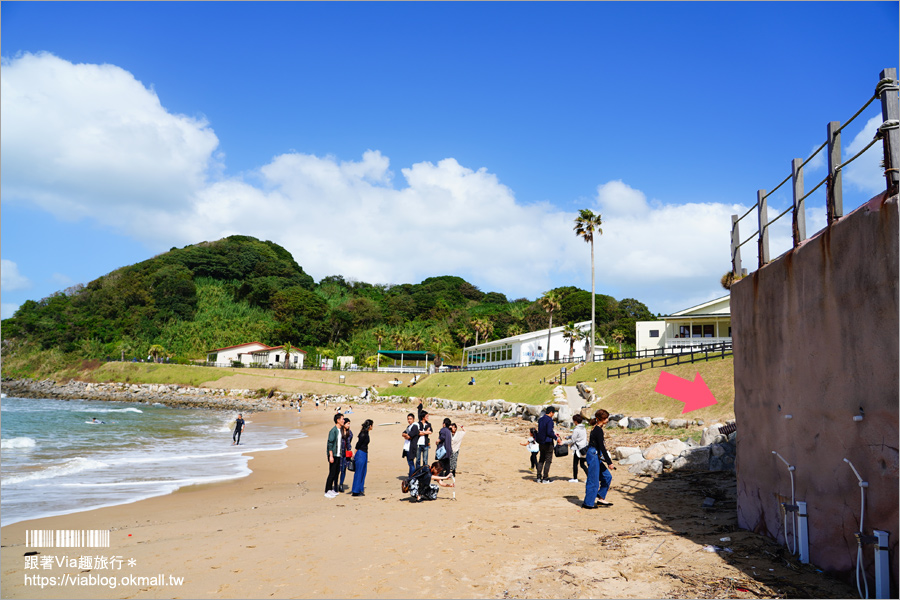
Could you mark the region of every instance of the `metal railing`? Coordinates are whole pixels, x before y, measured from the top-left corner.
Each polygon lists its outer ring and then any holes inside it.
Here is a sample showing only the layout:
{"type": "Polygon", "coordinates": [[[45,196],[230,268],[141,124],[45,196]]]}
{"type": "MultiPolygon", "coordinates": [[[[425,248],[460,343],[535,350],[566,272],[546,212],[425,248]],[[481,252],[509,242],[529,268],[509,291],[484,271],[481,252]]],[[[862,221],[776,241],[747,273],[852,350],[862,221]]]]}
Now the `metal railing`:
{"type": "Polygon", "coordinates": [[[900,163],[900,104],[896,69],[884,69],[881,74],[873,96],[843,125],[836,121],[828,123],[826,140],[805,161],[798,158],[792,160],[791,173],[770,191],[758,190],[756,203],[741,216],[732,215],[731,247],[732,272],[737,276],[743,275],[740,248],[756,237],[758,246],[758,262],[760,268],[770,261],[768,227],[792,210],[792,235],[794,249],[806,239],[806,199],[824,184],[826,185],[826,210],[828,226],[843,217],[842,180],[841,171],[879,141],[883,142],[884,170],[887,193],[897,194],[900,163]],[[841,152],[841,131],[856,119],[876,98],[881,101],[883,122],[872,141],[861,150],[844,162],[840,162],[841,152]],[[804,192],[803,169],[823,149],[827,149],[828,175],[809,191],[804,192]],[[772,220],[768,220],[767,198],[789,181],[793,183],[793,204],[772,220]],[[745,240],[740,241],[739,223],[752,213],[756,208],[758,229],[745,240]]]}
{"type": "Polygon", "coordinates": [[[635,363],[618,367],[611,367],[607,369],[607,378],[626,376],[638,373],[646,369],[699,362],[734,355],[730,346],[728,347],[723,347],[717,350],[708,350],[686,353],[673,354],[665,357],[639,363],[635,363]]]}

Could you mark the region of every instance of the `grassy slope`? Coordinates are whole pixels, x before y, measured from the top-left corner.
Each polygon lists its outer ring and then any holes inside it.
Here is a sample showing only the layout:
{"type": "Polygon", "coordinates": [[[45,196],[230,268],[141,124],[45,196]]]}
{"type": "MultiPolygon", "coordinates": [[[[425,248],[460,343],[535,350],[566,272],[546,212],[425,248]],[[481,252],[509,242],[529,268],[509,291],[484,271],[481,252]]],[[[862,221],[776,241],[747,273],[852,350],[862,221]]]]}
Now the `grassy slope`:
{"type": "MultiPolygon", "coordinates": [[[[360,388],[375,385],[382,395],[437,397],[461,401],[503,399],[512,402],[541,404],[551,401],[554,386],[543,382],[560,373],[557,365],[549,365],[487,371],[442,373],[427,376],[414,386],[407,387],[411,376],[385,373],[318,371],[286,371],[275,369],[230,369],[143,363],[107,363],[90,372],[82,372],[80,378],[93,381],[123,381],[135,383],[177,383],[218,388],[275,389],[288,392],[356,394],[360,388]],[[395,388],[387,382],[397,377],[405,383],[395,388]],[[475,376],[476,385],[468,385],[469,378],[475,376]]],[[[682,416],[683,403],[657,393],[655,387],[662,370],[692,381],[699,372],[719,402],[714,406],[690,412],[687,416],[712,421],[734,418],[733,358],[729,358],[649,370],[629,377],[606,379],[607,368],[622,365],[626,361],[611,361],[607,363],[586,364],[568,378],[568,386],[583,380],[593,387],[598,398],[591,409],[604,408],[611,412],[639,416],[676,418],[682,416]]]]}

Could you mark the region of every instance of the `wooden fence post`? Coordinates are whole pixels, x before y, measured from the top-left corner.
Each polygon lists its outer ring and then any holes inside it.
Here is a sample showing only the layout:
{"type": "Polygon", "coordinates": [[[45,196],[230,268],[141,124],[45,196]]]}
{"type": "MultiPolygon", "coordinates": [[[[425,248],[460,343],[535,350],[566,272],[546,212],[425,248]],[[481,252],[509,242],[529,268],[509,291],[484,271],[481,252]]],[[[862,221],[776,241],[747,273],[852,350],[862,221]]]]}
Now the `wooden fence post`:
{"type": "Polygon", "coordinates": [[[897,69],[886,69],[881,72],[881,80],[892,80],[892,84],[879,84],[883,121],[892,123],[884,133],[883,143],[884,149],[884,164],[887,189],[890,194],[896,194],[900,177],[900,130],[897,122],[900,118],[900,105],[898,97],[897,69]]]}
{"type": "Polygon", "coordinates": [[[757,194],[758,202],[758,225],[759,229],[758,242],[758,257],[759,267],[761,268],[769,262],[769,239],[767,225],[768,225],[767,212],[767,201],[766,190],[758,190],[757,194]]]}
{"type": "Polygon", "coordinates": [[[735,276],[739,276],[741,272],[741,264],[739,227],[738,215],[732,215],[732,228],[731,251],[733,272],[735,276]]]}
{"type": "Polygon", "coordinates": [[[803,180],[802,159],[796,158],[792,160],[793,198],[793,222],[792,226],[793,238],[793,246],[797,247],[800,243],[806,239],[805,212],[805,201],[801,200],[803,196],[804,185],[803,180]]]}
{"type": "Polygon", "coordinates": [[[828,180],[826,186],[827,223],[829,225],[843,216],[842,195],[842,181],[841,170],[836,169],[841,163],[841,143],[840,122],[834,121],[829,123],[827,127],[828,153],[828,180]]]}

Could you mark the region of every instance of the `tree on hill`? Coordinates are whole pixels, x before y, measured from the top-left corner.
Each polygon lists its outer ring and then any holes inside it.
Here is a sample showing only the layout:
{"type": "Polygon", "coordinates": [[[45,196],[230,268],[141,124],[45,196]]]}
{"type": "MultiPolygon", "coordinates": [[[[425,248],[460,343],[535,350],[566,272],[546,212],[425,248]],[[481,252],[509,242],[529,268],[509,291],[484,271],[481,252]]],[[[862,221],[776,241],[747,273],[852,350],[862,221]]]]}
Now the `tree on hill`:
{"type": "Polygon", "coordinates": [[[591,273],[592,287],[591,291],[592,299],[590,340],[590,348],[589,361],[593,361],[595,353],[596,319],[595,286],[594,235],[595,228],[602,236],[602,217],[599,213],[595,215],[593,212],[587,209],[582,209],[575,221],[575,225],[574,230],[577,236],[582,238],[586,243],[590,243],[591,249],[591,273]]]}
{"type": "Polygon", "coordinates": [[[148,352],[154,362],[159,362],[160,356],[165,355],[166,351],[164,347],[158,344],[150,345],[148,352]]]}
{"type": "Polygon", "coordinates": [[[563,333],[563,339],[569,341],[570,345],[570,352],[569,356],[571,360],[574,355],[574,344],[578,341],[584,340],[584,332],[575,326],[573,322],[569,322],[564,328],[563,333]]]}
{"type": "Polygon", "coordinates": [[[380,357],[381,345],[383,340],[388,337],[388,333],[384,327],[376,327],[372,333],[376,340],[378,345],[378,352],[376,355],[376,370],[380,365],[380,357]]]}
{"type": "Polygon", "coordinates": [[[559,298],[555,291],[551,290],[543,295],[538,301],[544,311],[548,313],[549,317],[548,330],[548,339],[546,348],[546,359],[550,360],[550,344],[553,316],[553,312],[560,308],[559,298]]]}

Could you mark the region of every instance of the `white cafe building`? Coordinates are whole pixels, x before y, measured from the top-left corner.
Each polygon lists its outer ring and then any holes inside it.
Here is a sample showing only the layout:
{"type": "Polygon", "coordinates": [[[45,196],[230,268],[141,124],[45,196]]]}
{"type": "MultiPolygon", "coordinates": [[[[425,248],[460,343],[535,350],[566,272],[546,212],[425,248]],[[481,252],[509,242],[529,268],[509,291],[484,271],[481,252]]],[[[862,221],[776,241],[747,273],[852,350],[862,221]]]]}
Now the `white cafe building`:
{"type": "MultiPolygon", "coordinates": [[[[500,367],[548,360],[555,361],[581,361],[585,359],[589,351],[587,340],[590,330],[590,321],[574,323],[585,335],[585,339],[575,342],[573,347],[563,336],[564,326],[555,327],[549,330],[549,347],[548,343],[548,328],[479,344],[465,349],[465,366],[495,366],[500,367]]],[[[599,361],[602,356],[604,346],[596,346],[595,351],[599,361]]]]}
{"type": "Polygon", "coordinates": [[[730,294],[699,305],[679,311],[655,321],[641,321],[636,323],[636,350],[641,351],[655,351],[666,354],[685,352],[700,346],[732,343],[730,307],[730,294]]]}

